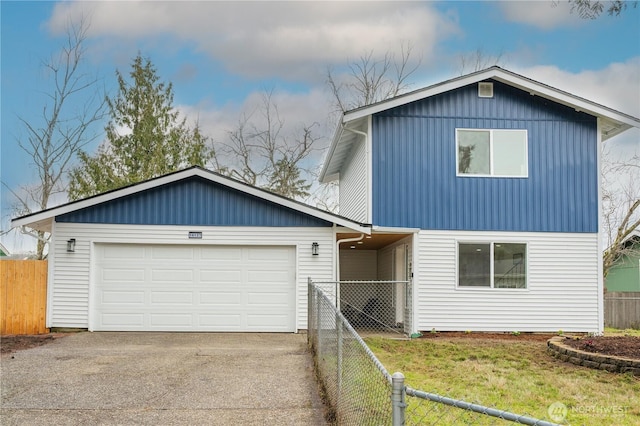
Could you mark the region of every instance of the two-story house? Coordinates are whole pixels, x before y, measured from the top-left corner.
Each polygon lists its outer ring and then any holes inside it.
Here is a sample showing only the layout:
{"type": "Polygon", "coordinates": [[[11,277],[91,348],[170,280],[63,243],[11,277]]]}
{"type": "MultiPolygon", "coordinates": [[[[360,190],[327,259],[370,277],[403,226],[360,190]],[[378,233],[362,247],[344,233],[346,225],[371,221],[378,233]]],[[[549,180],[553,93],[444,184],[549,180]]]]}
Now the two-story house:
{"type": "Polygon", "coordinates": [[[307,327],[307,281],[366,281],[370,282],[336,284],[342,305],[363,309],[373,300],[390,299],[388,321],[410,332],[422,330],[545,331],[600,331],[603,327],[603,290],[599,236],[600,196],[599,162],[602,142],[632,127],[640,127],[640,120],[502,69],[494,67],[343,114],[323,167],[321,181],[340,181],[340,215],[328,213],[199,168],[191,168],[117,190],[14,219],[11,224],[50,232],[47,327],[70,327],[97,330],[232,331],[268,331],[295,332],[307,327]]]}
{"type": "Polygon", "coordinates": [[[372,224],[373,233],[397,237],[396,242],[371,252],[370,257],[341,246],[341,265],[349,264],[346,279],[356,279],[349,271],[378,271],[367,279],[389,280],[412,276],[408,305],[414,330],[556,331],[562,330],[599,331],[603,326],[603,291],[599,237],[600,205],[600,154],[603,141],[640,124],[640,120],[497,67],[491,68],[345,113],[333,141],[320,178],[324,182],[339,180],[340,214],[355,221],[372,224]],[[399,264],[396,256],[406,257],[405,267],[389,268],[399,264]]]}

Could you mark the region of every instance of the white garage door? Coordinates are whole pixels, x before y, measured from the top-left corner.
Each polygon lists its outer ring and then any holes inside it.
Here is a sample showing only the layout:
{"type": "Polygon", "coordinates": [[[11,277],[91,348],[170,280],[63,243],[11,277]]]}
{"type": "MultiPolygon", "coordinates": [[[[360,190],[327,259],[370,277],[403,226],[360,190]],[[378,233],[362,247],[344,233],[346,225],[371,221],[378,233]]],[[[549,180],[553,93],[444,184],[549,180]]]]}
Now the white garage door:
{"type": "Polygon", "coordinates": [[[92,329],[103,331],[234,331],[295,332],[295,252],[293,247],[141,245],[125,244],[97,244],[96,249],[96,285],[92,295],[92,329]]]}

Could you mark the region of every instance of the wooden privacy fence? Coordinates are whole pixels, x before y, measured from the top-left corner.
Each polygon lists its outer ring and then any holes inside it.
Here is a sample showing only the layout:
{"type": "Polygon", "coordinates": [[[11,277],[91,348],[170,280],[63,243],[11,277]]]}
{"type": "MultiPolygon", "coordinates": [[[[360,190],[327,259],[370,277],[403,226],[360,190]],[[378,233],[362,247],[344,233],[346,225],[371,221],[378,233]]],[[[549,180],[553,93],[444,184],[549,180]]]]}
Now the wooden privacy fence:
{"type": "Polygon", "coordinates": [[[47,261],[35,260],[1,260],[0,265],[0,334],[43,334],[49,331],[45,326],[46,303],[47,297],[46,293],[47,281],[47,261]]]}
{"type": "Polygon", "coordinates": [[[605,326],[621,329],[633,328],[640,329],[640,292],[607,292],[604,297],[604,304],[605,326]]]}

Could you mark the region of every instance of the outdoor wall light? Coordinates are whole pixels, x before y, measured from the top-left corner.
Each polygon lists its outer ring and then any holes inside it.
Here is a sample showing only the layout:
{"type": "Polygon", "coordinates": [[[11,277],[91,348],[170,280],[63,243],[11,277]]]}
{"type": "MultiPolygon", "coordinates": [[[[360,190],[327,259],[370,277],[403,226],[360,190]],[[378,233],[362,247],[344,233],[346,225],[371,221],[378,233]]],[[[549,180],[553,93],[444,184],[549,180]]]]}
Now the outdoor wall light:
{"type": "Polygon", "coordinates": [[[315,256],[319,255],[319,244],[317,242],[313,242],[312,245],[312,255],[315,256]]]}
{"type": "Polygon", "coordinates": [[[75,249],[76,239],[72,238],[67,241],[67,252],[75,252],[75,249]]]}

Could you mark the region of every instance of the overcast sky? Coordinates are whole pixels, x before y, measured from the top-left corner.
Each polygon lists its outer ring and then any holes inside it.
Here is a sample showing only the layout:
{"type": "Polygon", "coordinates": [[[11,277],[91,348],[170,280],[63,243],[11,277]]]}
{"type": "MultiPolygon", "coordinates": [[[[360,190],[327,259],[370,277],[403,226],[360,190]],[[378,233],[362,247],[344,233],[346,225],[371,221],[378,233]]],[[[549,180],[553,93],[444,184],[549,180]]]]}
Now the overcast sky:
{"type": "MultiPolygon", "coordinates": [[[[330,95],[326,86],[326,69],[331,66],[338,76],[347,62],[372,52],[375,59],[389,53],[398,55],[402,45],[413,45],[413,58],[422,62],[410,81],[412,90],[460,75],[460,57],[481,50],[488,56],[500,55],[503,67],[634,116],[640,116],[640,8],[630,8],[619,17],[603,16],[595,20],[583,20],[570,12],[569,4],[546,1],[472,2],[133,2],[1,2],[1,179],[14,190],[38,179],[29,159],[17,146],[17,139],[26,135],[18,116],[37,123],[51,83],[40,64],[64,46],[64,26],[85,16],[90,18],[86,71],[100,76],[109,93],[116,94],[115,70],[129,71],[132,58],[139,52],[155,64],[162,79],[174,83],[175,104],[190,121],[199,120],[204,132],[219,141],[238,122],[241,112],[250,112],[263,91],[272,89],[282,117],[291,128],[318,121],[327,146],[335,124],[330,118],[330,95]]],[[[632,130],[610,142],[619,153],[640,149],[640,131],[632,130]]],[[[3,237],[2,242],[11,250],[25,250],[31,247],[30,237],[3,237]]],[[[2,229],[6,229],[12,201],[9,191],[2,187],[2,229]]]]}

